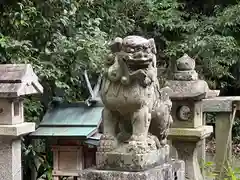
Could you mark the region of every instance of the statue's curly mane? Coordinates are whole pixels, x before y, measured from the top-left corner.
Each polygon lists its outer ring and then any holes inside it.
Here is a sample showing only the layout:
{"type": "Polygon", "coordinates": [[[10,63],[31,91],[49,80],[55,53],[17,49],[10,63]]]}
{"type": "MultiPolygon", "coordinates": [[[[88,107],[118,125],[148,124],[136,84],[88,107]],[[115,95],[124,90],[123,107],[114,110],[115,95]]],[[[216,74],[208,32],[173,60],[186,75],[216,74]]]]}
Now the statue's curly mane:
{"type": "Polygon", "coordinates": [[[141,142],[142,148],[146,150],[149,149],[159,148],[160,144],[164,145],[165,144],[167,132],[171,122],[171,114],[170,116],[171,105],[169,99],[165,98],[161,92],[157,78],[156,55],[156,49],[153,39],[147,39],[137,36],[130,36],[123,39],[117,37],[111,45],[112,54],[108,58],[105,64],[106,65],[104,79],[102,83],[101,94],[102,101],[105,107],[103,114],[104,119],[111,128],[107,128],[106,132],[112,136],[117,138],[118,141],[141,142]]]}

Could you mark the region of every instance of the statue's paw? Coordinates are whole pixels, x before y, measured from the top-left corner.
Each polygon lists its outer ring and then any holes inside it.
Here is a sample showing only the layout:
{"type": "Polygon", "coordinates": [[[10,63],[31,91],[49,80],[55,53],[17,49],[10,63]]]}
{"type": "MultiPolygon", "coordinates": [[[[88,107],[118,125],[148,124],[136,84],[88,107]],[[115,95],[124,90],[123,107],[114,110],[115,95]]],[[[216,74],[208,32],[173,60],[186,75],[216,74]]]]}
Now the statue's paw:
{"type": "Polygon", "coordinates": [[[130,153],[141,154],[143,154],[149,152],[151,150],[149,146],[148,145],[147,141],[132,141],[130,142],[129,143],[127,151],[130,153]]]}
{"type": "Polygon", "coordinates": [[[128,139],[132,136],[128,133],[124,132],[120,132],[119,134],[118,132],[117,139],[119,142],[124,142],[128,141],[128,139]]]}
{"type": "Polygon", "coordinates": [[[117,139],[113,136],[107,135],[105,134],[101,136],[100,143],[98,150],[99,151],[104,152],[108,152],[114,150],[117,146],[117,139]]]}
{"type": "Polygon", "coordinates": [[[147,137],[144,135],[132,135],[129,139],[129,141],[138,141],[142,142],[147,140],[147,137]]]}
{"type": "Polygon", "coordinates": [[[101,136],[101,140],[116,140],[116,138],[114,136],[106,134],[104,134],[101,136]]]}

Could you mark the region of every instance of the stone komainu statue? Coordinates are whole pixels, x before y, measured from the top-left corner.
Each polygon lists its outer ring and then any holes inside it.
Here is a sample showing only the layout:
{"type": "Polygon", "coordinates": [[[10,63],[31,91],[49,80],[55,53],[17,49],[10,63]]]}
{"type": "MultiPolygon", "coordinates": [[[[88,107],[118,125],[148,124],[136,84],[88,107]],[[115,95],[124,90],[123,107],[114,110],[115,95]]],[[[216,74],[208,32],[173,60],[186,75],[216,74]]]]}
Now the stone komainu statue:
{"type": "Polygon", "coordinates": [[[103,115],[104,123],[104,134],[102,137],[100,144],[100,150],[102,147],[102,151],[111,151],[120,147],[127,147],[126,150],[129,151],[135,150],[143,152],[147,152],[149,150],[158,148],[166,143],[167,132],[172,121],[170,113],[172,104],[168,96],[160,87],[157,78],[156,55],[156,49],[154,39],[148,39],[138,36],[128,36],[125,38],[116,38],[110,46],[111,48],[111,53],[105,63],[105,71],[101,88],[101,98],[104,105],[103,115]]]}

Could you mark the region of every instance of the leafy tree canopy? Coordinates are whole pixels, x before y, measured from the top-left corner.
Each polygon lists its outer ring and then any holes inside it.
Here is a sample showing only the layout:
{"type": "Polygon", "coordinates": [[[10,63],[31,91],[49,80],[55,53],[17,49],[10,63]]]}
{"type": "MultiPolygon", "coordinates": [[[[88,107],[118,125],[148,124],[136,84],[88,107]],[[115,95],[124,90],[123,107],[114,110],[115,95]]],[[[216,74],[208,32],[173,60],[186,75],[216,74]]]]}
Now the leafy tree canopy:
{"type": "Polygon", "coordinates": [[[158,52],[157,57],[159,66],[164,66],[171,72],[172,65],[176,59],[187,53],[196,60],[197,69],[201,76],[207,80],[212,88],[230,89],[230,94],[239,89],[240,81],[240,48],[239,44],[240,40],[240,3],[236,0],[120,0],[0,0],[0,63],[31,63],[45,90],[40,102],[26,99],[26,118],[30,121],[39,121],[52,97],[58,94],[59,88],[64,90],[64,98],[69,101],[79,101],[89,96],[83,78],[83,71],[87,69],[93,83],[98,75],[102,71],[103,61],[108,51],[107,43],[114,37],[135,34],[155,39],[158,52]]]}
{"type": "Polygon", "coordinates": [[[237,15],[240,10],[240,3],[233,1],[226,1],[222,0],[212,1],[203,1],[151,0],[126,0],[122,1],[118,0],[48,0],[44,1],[36,0],[16,0],[6,1],[1,1],[0,10],[0,63],[31,63],[45,88],[43,102],[47,103],[56,92],[56,88],[62,88],[65,92],[65,98],[70,101],[82,100],[87,95],[82,73],[86,69],[89,71],[90,77],[94,82],[96,75],[101,72],[103,61],[108,51],[107,44],[111,39],[117,36],[125,36],[131,34],[138,34],[147,37],[153,37],[156,42],[158,50],[158,65],[167,67],[184,53],[186,53],[195,58],[198,66],[198,71],[204,78],[208,80],[213,88],[222,88],[230,86],[238,87],[239,75],[239,70],[238,66],[232,66],[238,64],[239,50],[239,29],[240,19],[237,15]]]}

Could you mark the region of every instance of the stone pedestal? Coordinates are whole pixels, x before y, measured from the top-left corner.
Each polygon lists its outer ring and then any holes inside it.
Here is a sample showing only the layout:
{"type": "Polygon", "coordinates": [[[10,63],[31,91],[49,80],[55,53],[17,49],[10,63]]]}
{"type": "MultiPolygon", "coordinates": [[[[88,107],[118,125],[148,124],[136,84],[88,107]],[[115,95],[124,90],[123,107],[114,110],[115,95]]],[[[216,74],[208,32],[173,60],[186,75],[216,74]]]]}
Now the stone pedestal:
{"type": "Polygon", "coordinates": [[[78,180],[177,180],[185,180],[184,173],[184,162],[182,161],[171,161],[173,162],[166,163],[162,165],[143,171],[136,172],[122,171],[101,170],[93,169],[87,169],[83,171],[79,174],[79,176],[78,180]]]}
{"type": "Polygon", "coordinates": [[[114,151],[112,152],[97,152],[96,156],[97,162],[96,168],[91,169],[87,169],[81,172],[78,179],[79,180],[137,180],[185,180],[185,165],[183,161],[177,161],[169,160],[169,154],[170,150],[168,145],[166,145],[159,149],[150,151],[150,152],[143,154],[138,154],[122,152],[122,153],[114,151]]]}
{"type": "Polygon", "coordinates": [[[178,140],[174,141],[174,139],[172,142],[178,153],[178,157],[184,161],[187,171],[185,175],[186,179],[195,180],[203,180],[203,177],[201,173],[200,168],[198,161],[197,154],[197,143],[199,142],[193,141],[189,142],[178,140]],[[182,148],[183,147],[185,148],[182,148]]]}
{"type": "Polygon", "coordinates": [[[2,138],[1,136],[0,141],[1,144],[0,149],[0,179],[5,180],[21,180],[22,175],[21,158],[21,142],[19,139],[15,140],[14,140],[10,138],[2,138]]]}
{"type": "Polygon", "coordinates": [[[0,175],[0,179],[3,180],[21,180],[22,178],[22,169],[21,162],[22,164],[21,155],[21,141],[19,136],[23,135],[30,132],[34,131],[35,127],[35,123],[20,123],[22,124],[10,125],[0,125],[0,175]]]}
{"type": "Polygon", "coordinates": [[[171,128],[169,133],[169,137],[172,141],[172,145],[176,148],[178,154],[178,158],[184,161],[185,163],[185,167],[186,171],[185,175],[186,179],[193,180],[203,180],[203,177],[200,168],[198,160],[198,156],[197,152],[199,145],[202,141],[202,139],[206,138],[208,136],[212,133],[213,129],[211,126],[202,126],[198,128],[171,128]]]}
{"type": "Polygon", "coordinates": [[[166,146],[159,149],[150,151],[150,152],[142,154],[137,154],[122,152],[97,152],[96,155],[96,164],[98,169],[111,170],[133,171],[142,171],[163,164],[168,161],[169,157],[169,145],[164,145],[166,146]]]}

